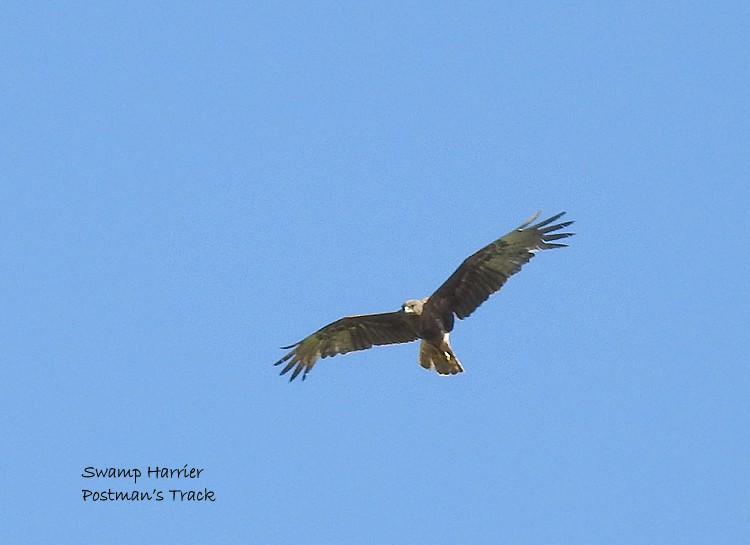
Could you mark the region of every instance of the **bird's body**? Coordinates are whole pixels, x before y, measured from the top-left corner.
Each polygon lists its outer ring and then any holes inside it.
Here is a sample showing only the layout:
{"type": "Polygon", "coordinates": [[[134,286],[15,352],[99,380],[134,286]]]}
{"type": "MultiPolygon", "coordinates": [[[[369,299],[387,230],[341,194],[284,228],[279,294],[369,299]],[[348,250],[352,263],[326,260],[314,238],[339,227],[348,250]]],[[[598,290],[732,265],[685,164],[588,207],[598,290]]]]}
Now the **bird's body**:
{"type": "Polygon", "coordinates": [[[388,313],[347,316],[329,324],[297,343],[283,348],[292,349],[274,365],[286,364],[280,374],[293,370],[290,381],[303,372],[303,380],[318,359],[368,348],[374,345],[395,344],[420,340],[419,362],[425,369],[433,369],[443,376],[462,372],[463,368],[450,347],[449,335],[454,326],[454,318],[465,319],[493,293],[499,290],[507,279],[531,259],[536,250],[567,246],[553,241],[572,236],[573,233],[554,233],[574,223],[570,221],[549,225],[561,217],[564,212],[531,226],[538,213],[514,230],[468,257],[444,283],[428,298],[407,300],[398,311],[388,313]]]}
{"type": "Polygon", "coordinates": [[[464,370],[452,350],[449,340],[449,334],[454,325],[453,314],[445,300],[434,299],[432,305],[429,297],[419,300],[412,300],[405,302],[402,308],[405,313],[412,313],[419,318],[417,331],[421,341],[418,363],[427,369],[435,369],[440,375],[455,374],[464,370]]]}

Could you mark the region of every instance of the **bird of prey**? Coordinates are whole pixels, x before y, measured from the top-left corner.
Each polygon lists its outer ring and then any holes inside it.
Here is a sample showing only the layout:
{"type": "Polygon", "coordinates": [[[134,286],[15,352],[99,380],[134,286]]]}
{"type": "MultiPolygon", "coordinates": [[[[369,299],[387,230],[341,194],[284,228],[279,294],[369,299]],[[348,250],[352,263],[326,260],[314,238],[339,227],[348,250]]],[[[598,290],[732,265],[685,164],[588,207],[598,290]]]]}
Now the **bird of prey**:
{"type": "Polygon", "coordinates": [[[501,288],[510,276],[518,272],[533,256],[536,251],[568,246],[554,241],[570,237],[575,233],[559,232],[574,222],[570,221],[553,224],[565,214],[565,211],[532,225],[539,215],[539,211],[517,228],[466,258],[450,277],[428,298],[407,300],[398,311],[383,313],[346,316],[327,325],[296,343],[281,348],[290,351],[274,364],[286,364],[281,371],[281,376],[293,369],[290,381],[302,373],[303,381],[318,359],[370,348],[374,345],[386,345],[421,340],[418,362],[426,369],[433,369],[441,375],[453,375],[463,371],[463,367],[453,352],[449,340],[449,334],[454,326],[454,317],[465,319],[490,296],[501,288]]]}

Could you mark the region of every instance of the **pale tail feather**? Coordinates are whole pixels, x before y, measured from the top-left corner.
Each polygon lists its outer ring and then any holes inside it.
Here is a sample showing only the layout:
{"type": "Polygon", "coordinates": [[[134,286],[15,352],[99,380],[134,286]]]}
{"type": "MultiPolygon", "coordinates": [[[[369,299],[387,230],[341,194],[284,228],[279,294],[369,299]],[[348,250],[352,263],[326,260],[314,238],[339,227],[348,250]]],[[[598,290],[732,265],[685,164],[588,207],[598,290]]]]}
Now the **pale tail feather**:
{"type": "Polygon", "coordinates": [[[421,341],[419,356],[419,364],[426,369],[433,369],[438,373],[442,375],[451,375],[463,372],[463,368],[453,352],[448,339],[447,333],[439,348],[424,340],[421,341]]]}

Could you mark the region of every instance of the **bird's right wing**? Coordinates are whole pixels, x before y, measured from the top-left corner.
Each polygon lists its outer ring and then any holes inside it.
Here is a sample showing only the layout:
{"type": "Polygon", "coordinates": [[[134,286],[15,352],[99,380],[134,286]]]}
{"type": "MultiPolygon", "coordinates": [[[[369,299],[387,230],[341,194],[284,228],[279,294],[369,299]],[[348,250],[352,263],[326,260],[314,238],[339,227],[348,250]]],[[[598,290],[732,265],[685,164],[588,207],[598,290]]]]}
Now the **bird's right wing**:
{"type": "Polygon", "coordinates": [[[566,212],[562,212],[540,222],[533,224],[540,213],[537,213],[517,228],[468,257],[459,267],[436,291],[430,298],[428,303],[433,305],[440,301],[445,301],[458,318],[463,319],[467,317],[491,295],[500,289],[510,276],[520,271],[522,266],[529,261],[537,250],[551,249],[568,246],[564,243],[554,242],[574,235],[571,232],[558,232],[571,225],[573,221],[565,221],[555,224],[566,212]]]}
{"type": "Polygon", "coordinates": [[[286,363],[280,374],[284,374],[293,369],[290,381],[297,377],[303,371],[303,380],[319,358],[323,358],[353,351],[368,349],[375,345],[384,345],[410,342],[418,339],[418,316],[400,311],[386,313],[348,316],[335,321],[296,343],[282,348],[292,350],[274,364],[279,365],[286,363]]]}

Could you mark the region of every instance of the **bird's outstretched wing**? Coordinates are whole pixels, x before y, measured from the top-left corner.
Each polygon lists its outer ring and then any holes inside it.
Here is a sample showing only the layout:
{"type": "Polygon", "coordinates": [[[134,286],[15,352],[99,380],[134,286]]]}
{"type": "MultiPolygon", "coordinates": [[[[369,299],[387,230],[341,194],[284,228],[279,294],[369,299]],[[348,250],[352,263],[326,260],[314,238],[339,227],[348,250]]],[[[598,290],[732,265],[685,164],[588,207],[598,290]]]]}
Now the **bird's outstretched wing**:
{"type": "Polygon", "coordinates": [[[533,256],[537,250],[563,247],[568,245],[552,242],[574,235],[568,232],[555,233],[574,223],[570,221],[552,224],[563,216],[563,212],[532,225],[539,215],[538,211],[535,215],[514,230],[468,257],[448,279],[430,297],[428,304],[445,304],[460,319],[466,318],[490,296],[501,288],[510,276],[518,272],[533,256]]]}
{"type": "Polygon", "coordinates": [[[319,358],[327,357],[370,348],[374,345],[384,345],[410,342],[418,339],[418,316],[400,311],[386,313],[348,316],[335,321],[296,343],[282,348],[291,350],[274,365],[286,364],[280,374],[282,375],[294,368],[290,381],[297,377],[303,371],[303,380],[319,358]]]}

